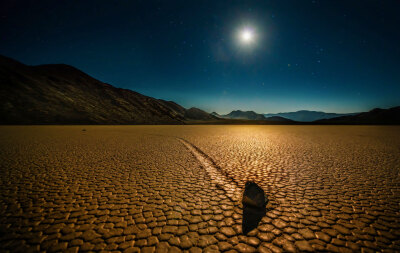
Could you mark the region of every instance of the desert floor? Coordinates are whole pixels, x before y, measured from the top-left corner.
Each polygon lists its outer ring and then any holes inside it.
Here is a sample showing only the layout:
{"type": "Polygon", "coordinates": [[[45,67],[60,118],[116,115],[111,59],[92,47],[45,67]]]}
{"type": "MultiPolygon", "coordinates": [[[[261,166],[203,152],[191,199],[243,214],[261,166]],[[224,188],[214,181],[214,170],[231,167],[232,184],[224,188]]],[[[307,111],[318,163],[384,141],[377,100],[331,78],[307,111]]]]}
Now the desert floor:
{"type": "Polygon", "coordinates": [[[229,251],[251,252],[314,251],[351,252],[400,251],[400,127],[392,126],[0,126],[0,251],[65,251],[178,252],[183,251],[198,252],[229,251]],[[268,197],[267,213],[257,228],[246,235],[241,234],[242,211],[241,196],[244,184],[250,179],[263,188],[268,197]]]}

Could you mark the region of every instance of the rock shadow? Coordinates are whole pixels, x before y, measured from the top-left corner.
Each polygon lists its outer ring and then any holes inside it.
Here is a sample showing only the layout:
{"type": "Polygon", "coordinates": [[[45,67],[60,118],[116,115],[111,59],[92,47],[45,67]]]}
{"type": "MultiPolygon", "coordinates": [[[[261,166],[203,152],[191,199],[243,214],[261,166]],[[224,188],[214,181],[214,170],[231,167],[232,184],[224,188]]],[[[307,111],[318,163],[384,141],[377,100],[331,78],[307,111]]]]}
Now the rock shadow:
{"type": "Polygon", "coordinates": [[[243,195],[242,201],[243,207],[243,213],[242,230],[244,234],[248,234],[249,232],[257,227],[262,218],[266,213],[266,207],[268,200],[265,195],[263,189],[259,187],[256,183],[248,181],[250,182],[246,182],[245,189],[243,195]]]}

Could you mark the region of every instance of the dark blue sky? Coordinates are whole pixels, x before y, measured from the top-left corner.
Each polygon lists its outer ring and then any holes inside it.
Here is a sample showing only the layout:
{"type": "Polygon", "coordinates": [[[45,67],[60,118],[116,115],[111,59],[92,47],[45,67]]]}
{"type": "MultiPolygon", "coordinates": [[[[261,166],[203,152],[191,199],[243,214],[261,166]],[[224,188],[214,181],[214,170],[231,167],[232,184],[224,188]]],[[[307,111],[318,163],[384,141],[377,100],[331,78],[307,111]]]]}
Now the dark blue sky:
{"type": "Polygon", "coordinates": [[[260,113],[292,111],[304,109],[334,112],[348,112],[363,111],[378,107],[385,108],[400,105],[400,1],[299,1],[216,1],[127,1],[46,1],[37,0],[33,1],[0,1],[0,53],[30,65],[53,63],[64,63],[72,65],[100,80],[118,87],[128,88],[153,97],[176,101],[186,107],[195,106],[210,112],[226,113],[234,109],[253,110],[260,113]],[[245,46],[239,43],[236,34],[242,26],[251,26],[257,36],[252,45],[245,46]]]}

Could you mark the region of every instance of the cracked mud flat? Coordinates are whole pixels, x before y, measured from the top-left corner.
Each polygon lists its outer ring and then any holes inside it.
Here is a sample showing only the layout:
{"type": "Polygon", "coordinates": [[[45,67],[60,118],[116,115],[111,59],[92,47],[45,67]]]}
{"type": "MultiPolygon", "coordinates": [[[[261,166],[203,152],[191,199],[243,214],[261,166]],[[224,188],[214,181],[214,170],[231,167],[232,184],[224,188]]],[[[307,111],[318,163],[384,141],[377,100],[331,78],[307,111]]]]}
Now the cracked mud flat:
{"type": "Polygon", "coordinates": [[[400,252],[400,127],[356,126],[28,126],[2,126],[0,133],[0,251],[45,251],[49,252],[66,251],[165,252],[215,252],[219,251],[262,252],[328,251],[337,252],[400,252]],[[269,199],[266,216],[262,219],[258,227],[246,236],[241,233],[242,212],[240,199],[245,184],[250,179],[263,188],[269,199]]]}

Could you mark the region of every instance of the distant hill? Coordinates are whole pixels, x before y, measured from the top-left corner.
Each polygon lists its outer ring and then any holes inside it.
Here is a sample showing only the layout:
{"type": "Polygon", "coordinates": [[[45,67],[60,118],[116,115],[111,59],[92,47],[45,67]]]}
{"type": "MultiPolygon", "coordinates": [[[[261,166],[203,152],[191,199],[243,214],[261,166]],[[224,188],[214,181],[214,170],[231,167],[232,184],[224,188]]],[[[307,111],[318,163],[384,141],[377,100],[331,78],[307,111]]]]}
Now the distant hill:
{"type": "Polygon", "coordinates": [[[301,111],[291,112],[277,113],[273,114],[273,113],[264,114],[265,117],[270,117],[277,116],[296,121],[301,122],[310,122],[322,119],[328,119],[343,116],[354,115],[358,113],[339,114],[337,113],[326,113],[321,111],[317,111],[299,110],[301,111]]]}
{"type": "Polygon", "coordinates": [[[221,115],[215,112],[214,112],[210,113],[210,114],[218,118],[223,118],[221,115]]]}
{"type": "Polygon", "coordinates": [[[186,119],[195,120],[213,120],[218,119],[217,117],[197,108],[193,107],[191,108],[186,110],[184,114],[184,115],[186,119]]]}
{"type": "Polygon", "coordinates": [[[171,101],[166,101],[152,98],[130,90],[118,88],[100,81],[69,65],[57,64],[34,66],[28,66],[6,57],[0,55],[0,124],[183,124],[189,120],[208,120],[217,118],[197,108],[187,109],[171,101]]]}
{"type": "Polygon", "coordinates": [[[233,111],[228,114],[224,115],[220,115],[221,118],[230,119],[236,119],[253,120],[263,120],[267,119],[264,116],[264,115],[256,113],[253,111],[246,111],[237,110],[233,111]]]}
{"type": "Polygon", "coordinates": [[[265,120],[268,121],[283,122],[293,122],[295,121],[282,117],[277,116],[273,116],[271,117],[266,117],[265,120]]]}
{"type": "Polygon", "coordinates": [[[324,124],[400,124],[400,106],[399,106],[388,109],[384,109],[376,108],[368,112],[360,113],[356,115],[343,116],[329,119],[325,119],[316,121],[313,123],[324,124]]]}
{"type": "Polygon", "coordinates": [[[258,121],[265,121],[266,124],[268,122],[271,123],[279,122],[284,123],[294,123],[294,121],[286,118],[277,116],[267,117],[261,114],[259,114],[253,111],[246,111],[236,110],[224,115],[220,115],[214,111],[210,114],[218,118],[225,119],[243,120],[258,121]]]}

